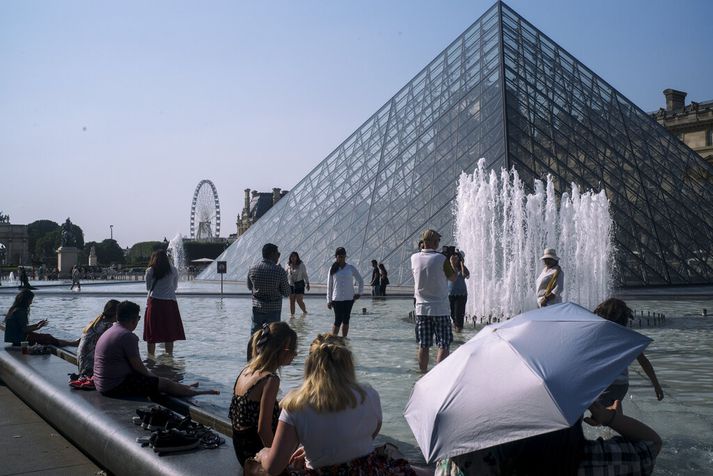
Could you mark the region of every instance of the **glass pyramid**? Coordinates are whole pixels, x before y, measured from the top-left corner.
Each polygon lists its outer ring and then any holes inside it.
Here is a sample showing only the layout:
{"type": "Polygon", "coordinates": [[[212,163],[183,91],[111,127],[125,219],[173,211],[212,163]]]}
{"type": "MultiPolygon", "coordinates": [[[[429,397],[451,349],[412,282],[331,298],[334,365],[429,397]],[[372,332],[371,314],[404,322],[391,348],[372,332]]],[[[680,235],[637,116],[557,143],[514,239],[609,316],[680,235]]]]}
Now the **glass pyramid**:
{"type": "MultiPolygon", "coordinates": [[[[260,260],[261,246],[268,241],[279,245],[285,260],[289,252],[298,250],[314,283],[323,283],[336,246],[346,247],[349,262],[361,270],[368,282],[372,258],[385,264],[392,285],[412,285],[410,259],[422,228],[435,228],[443,234],[442,244],[453,243],[453,207],[459,173],[473,171],[480,157],[486,157],[489,167],[515,167],[526,185],[551,173],[560,191],[574,182],[584,189],[605,189],[612,202],[619,285],[654,285],[713,283],[713,168],[622,95],[503,3],[496,3],[311,172],[218,258],[229,262],[227,279],[243,281],[251,264],[260,260]]],[[[213,266],[200,274],[199,279],[219,279],[213,266]]]]}

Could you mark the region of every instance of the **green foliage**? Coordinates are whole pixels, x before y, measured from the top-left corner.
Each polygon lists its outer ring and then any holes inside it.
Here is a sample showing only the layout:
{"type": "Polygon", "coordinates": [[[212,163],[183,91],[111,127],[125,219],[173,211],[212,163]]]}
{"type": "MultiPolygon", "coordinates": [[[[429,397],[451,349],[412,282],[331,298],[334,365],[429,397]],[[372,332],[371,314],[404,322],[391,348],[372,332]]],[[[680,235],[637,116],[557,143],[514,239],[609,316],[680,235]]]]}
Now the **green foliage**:
{"type": "Polygon", "coordinates": [[[124,264],[125,260],[124,251],[114,239],[106,239],[101,242],[97,242],[91,241],[84,244],[84,248],[80,256],[80,262],[87,263],[90,252],[92,246],[94,246],[96,252],[98,264],[101,266],[108,266],[114,264],[124,264]]]}
{"type": "Polygon", "coordinates": [[[40,261],[47,257],[52,256],[54,252],[59,246],[59,242],[60,236],[59,231],[60,227],[58,223],[50,220],[37,220],[27,225],[28,237],[28,249],[32,254],[33,261],[40,261]],[[56,231],[57,242],[56,247],[52,248],[54,237],[51,238],[47,237],[56,231]],[[42,244],[38,246],[39,240],[43,240],[42,244]]]}
{"type": "Polygon", "coordinates": [[[52,263],[56,258],[56,251],[59,247],[61,242],[61,233],[59,227],[54,230],[46,233],[38,238],[35,242],[34,248],[30,248],[33,250],[33,261],[48,262],[52,263]]]}
{"type": "Polygon", "coordinates": [[[160,241],[148,241],[144,242],[140,242],[133,245],[128,252],[128,264],[131,266],[140,266],[144,267],[147,266],[151,255],[156,249],[164,248],[165,244],[160,241]]]}
{"type": "MultiPolygon", "coordinates": [[[[76,247],[81,250],[84,246],[84,240],[83,231],[80,227],[75,224],[71,224],[71,230],[77,242],[76,247]]],[[[60,238],[61,240],[61,235],[60,238]]]]}
{"type": "MultiPolygon", "coordinates": [[[[34,263],[44,262],[47,263],[52,263],[56,262],[56,250],[61,246],[61,228],[59,224],[50,220],[38,220],[31,223],[27,226],[28,234],[28,248],[31,254],[31,258],[34,263]]],[[[77,241],[77,247],[81,250],[84,245],[83,230],[78,226],[72,223],[71,230],[77,241]]]]}

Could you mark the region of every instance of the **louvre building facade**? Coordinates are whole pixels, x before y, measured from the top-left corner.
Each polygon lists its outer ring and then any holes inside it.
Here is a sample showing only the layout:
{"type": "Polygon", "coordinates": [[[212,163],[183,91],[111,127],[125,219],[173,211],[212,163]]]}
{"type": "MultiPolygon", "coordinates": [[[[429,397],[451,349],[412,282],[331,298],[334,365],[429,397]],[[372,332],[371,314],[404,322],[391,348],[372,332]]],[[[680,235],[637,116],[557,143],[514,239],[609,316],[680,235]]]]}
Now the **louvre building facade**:
{"type": "MultiPolygon", "coordinates": [[[[462,171],[472,172],[482,156],[490,168],[515,167],[526,185],[552,174],[559,194],[574,182],[584,189],[607,190],[615,223],[616,275],[618,285],[637,286],[713,283],[713,168],[597,75],[503,3],[497,3],[464,32],[303,179],[219,258],[228,261],[228,279],[244,281],[249,265],[260,260],[261,245],[270,241],[280,246],[285,261],[288,252],[297,250],[310,271],[312,283],[323,283],[336,246],[346,247],[349,261],[369,279],[372,258],[385,263],[392,285],[412,285],[409,256],[416,250],[419,232],[427,227],[442,231],[444,244],[452,242],[457,179],[462,171]]],[[[199,276],[203,279],[218,279],[213,267],[199,276]]]]}

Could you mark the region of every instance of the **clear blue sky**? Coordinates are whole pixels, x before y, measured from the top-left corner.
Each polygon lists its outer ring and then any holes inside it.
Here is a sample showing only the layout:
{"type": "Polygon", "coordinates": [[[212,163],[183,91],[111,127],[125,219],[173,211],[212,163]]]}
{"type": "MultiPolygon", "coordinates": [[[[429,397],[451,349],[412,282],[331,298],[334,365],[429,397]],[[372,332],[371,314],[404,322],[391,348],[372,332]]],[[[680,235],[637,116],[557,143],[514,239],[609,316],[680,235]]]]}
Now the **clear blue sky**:
{"type": "MultiPolygon", "coordinates": [[[[13,223],[26,223],[45,218],[61,222],[69,216],[84,229],[86,241],[108,238],[110,223],[121,246],[188,232],[191,197],[198,182],[207,177],[217,185],[222,207],[222,236],[235,232],[235,220],[243,204],[243,189],[291,188],[493,3],[489,0],[251,1],[130,1],[122,2],[3,0],[0,5],[0,210],[10,214],[13,223]]],[[[603,0],[511,0],[508,4],[647,112],[664,106],[663,89],[670,87],[689,92],[688,101],[713,100],[712,0],[603,0]]]]}

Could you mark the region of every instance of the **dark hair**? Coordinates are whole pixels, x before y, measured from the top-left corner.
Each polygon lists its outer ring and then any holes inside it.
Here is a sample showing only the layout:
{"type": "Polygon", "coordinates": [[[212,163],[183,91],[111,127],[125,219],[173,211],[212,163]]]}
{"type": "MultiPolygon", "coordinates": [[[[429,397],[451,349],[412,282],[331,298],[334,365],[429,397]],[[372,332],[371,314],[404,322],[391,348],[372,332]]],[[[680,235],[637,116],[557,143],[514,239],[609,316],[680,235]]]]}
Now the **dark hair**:
{"type": "Polygon", "coordinates": [[[594,311],[594,313],[607,320],[614,322],[623,326],[627,326],[630,319],[633,319],[633,311],[628,307],[624,301],[616,298],[609,298],[598,305],[594,311]]]}
{"type": "Polygon", "coordinates": [[[582,458],[585,439],[582,428],[582,420],[580,419],[571,427],[500,445],[493,449],[499,460],[499,474],[510,476],[519,475],[558,475],[567,476],[577,474],[579,464],[582,458]]]}
{"type": "Polygon", "coordinates": [[[124,301],[119,303],[117,307],[117,321],[122,322],[126,322],[131,320],[138,316],[140,311],[140,306],[134,302],[128,301],[124,301]]]}
{"type": "Polygon", "coordinates": [[[101,316],[113,318],[116,317],[116,311],[118,304],[119,306],[119,301],[115,299],[111,299],[105,304],[104,309],[101,316]]]}
{"type": "Polygon", "coordinates": [[[16,296],[12,305],[6,314],[5,319],[9,318],[13,314],[16,309],[27,309],[31,303],[34,297],[34,293],[28,289],[22,289],[16,296]]]}
{"type": "Polygon", "coordinates": [[[278,246],[271,243],[266,243],[262,248],[262,257],[265,259],[269,258],[273,254],[278,252],[278,246]]]}
{"type": "Polygon", "coordinates": [[[160,249],[153,252],[150,259],[149,263],[149,267],[153,269],[153,279],[158,280],[162,278],[170,273],[170,264],[167,253],[164,249],[160,249]]]}
{"type": "MultiPolygon", "coordinates": [[[[334,275],[339,269],[339,265],[337,261],[336,261],[331,265],[330,270],[330,275],[334,275]]],[[[346,256],[346,252],[345,248],[341,247],[338,247],[335,252],[335,257],[338,256],[346,256]]]]}
{"type": "Polygon", "coordinates": [[[387,274],[387,271],[383,263],[379,263],[379,265],[378,266],[381,271],[383,271],[384,274],[387,274]]]}
{"type": "Polygon", "coordinates": [[[291,252],[288,258],[288,264],[292,264],[291,262],[293,257],[296,257],[296,265],[299,266],[302,262],[300,258],[298,253],[296,251],[292,251],[294,252],[291,252]]]}
{"type": "Polygon", "coordinates": [[[377,260],[371,260],[371,263],[373,267],[377,267],[377,260]]]}

